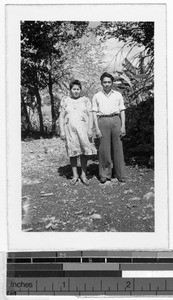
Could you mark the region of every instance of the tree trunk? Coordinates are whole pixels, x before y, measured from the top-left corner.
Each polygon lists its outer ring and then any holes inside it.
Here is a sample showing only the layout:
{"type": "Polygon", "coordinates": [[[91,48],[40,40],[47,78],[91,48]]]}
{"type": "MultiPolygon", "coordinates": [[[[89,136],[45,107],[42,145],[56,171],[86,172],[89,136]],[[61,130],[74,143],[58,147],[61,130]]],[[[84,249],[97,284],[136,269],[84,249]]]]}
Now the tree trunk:
{"type": "Polygon", "coordinates": [[[37,105],[38,103],[37,108],[39,117],[40,127],[40,134],[43,135],[44,133],[43,117],[42,113],[41,104],[42,100],[41,102],[41,97],[38,89],[36,85],[34,85],[35,94],[37,99],[37,105]]]}
{"type": "Polygon", "coordinates": [[[21,96],[22,104],[24,112],[24,114],[26,119],[27,129],[28,130],[30,131],[32,126],[31,127],[31,123],[27,109],[27,107],[25,103],[24,98],[25,97],[21,96]]]}
{"type": "Polygon", "coordinates": [[[52,124],[52,132],[55,132],[56,130],[56,120],[55,107],[53,93],[52,85],[52,81],[51,72],[49,72],[49,82],[48,87],[49,85],[49,91],[51,102],[51,108],[52,124]]]}

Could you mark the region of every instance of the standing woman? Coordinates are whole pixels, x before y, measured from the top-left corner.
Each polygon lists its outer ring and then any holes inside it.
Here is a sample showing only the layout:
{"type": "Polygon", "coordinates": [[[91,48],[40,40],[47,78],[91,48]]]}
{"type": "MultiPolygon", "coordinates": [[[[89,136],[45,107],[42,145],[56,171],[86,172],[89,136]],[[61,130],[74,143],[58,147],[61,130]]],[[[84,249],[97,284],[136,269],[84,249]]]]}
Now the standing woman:
{"type": "Polygon", "coordinates": [[[60,135],[61,139],[66,141],[66,146],[67,152],[70,158],[71,168],[72,166],[73,177],[71,181],[72,185],[76,184],[79,178],[77,171],[77,157],[80,156],[81,166],[81,181],[86,185],[90,184],[86,177],[87,159],[87,155],[93,155],[97,153],[97,151],[94,145],[91,141],[92,133],[91,129],[92,127],[92,120],[91,103],[89,99],[85,97],[81,97],[82,88],[80,80],[75,80],[70,83],[70,91],[71,95],[61,101],[59,122],[60,126],[60,135]]]}

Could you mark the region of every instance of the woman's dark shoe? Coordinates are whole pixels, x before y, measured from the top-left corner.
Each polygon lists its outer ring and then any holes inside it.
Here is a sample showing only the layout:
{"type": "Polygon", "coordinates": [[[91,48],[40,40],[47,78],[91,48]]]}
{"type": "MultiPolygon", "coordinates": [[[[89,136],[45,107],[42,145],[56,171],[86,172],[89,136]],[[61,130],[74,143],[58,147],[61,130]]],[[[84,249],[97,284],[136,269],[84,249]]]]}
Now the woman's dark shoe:
{"type": "Polygon", "coordinates": [[[75,185],[77,182],[79,178],[77,177],[73,177],[70,182],[71,185],[75,185]]]}

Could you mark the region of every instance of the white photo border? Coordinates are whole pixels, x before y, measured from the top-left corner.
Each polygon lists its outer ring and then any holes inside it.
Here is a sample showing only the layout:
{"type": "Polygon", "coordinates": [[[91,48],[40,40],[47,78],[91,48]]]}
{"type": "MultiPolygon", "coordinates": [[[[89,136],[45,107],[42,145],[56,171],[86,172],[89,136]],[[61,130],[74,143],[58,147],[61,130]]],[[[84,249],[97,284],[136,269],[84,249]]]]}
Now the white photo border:
{"type": "Polygon", "coordinates": [[[91,250],[168,250],[168,207],[167,150],[167,116],[166,77],[166,5],[162,4],[141,4],[85,4],[85,9],[83,4],[39,4],[35,5],[23,4],[12,4],[6,5],[6,69],[7,113],[7,137],[8,197],[8,245],[9,251],[21,250],[91,250]],[[155,24],[155,232],[142,232],[136,233],[116,232],[98,233],[76,232],[72,233],[66,232],[53,232],[49,233],[39,232],[22,232],[21,227],[21,153],[20,98],[20,20],[50,20],[101,21],[153,21],[155,24]]]}

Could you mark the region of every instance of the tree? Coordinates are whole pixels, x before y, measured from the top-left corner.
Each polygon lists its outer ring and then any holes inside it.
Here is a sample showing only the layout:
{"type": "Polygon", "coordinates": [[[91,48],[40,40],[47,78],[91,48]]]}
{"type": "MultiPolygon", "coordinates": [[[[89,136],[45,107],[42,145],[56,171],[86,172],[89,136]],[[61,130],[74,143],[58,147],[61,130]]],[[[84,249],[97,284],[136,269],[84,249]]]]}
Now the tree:
{"type": "Polygon", "coordinates": [[[41,107],[42,101],[40,94],[40,90],[48,87],[51,102],[52,124],[52,130],[55,130],[56,123],[55,102],[54,104],[53,86],[59,77],[64,76],[61,73],[65,59],[65,53],[66,45],[73,41],[74,45],[80,37],[81,37],[88,25],[88,22],[52,22],[30,21],[21,22],[21,70],[22,78],[21,82],[22,86],[30,87],[34,90],[37,100],[37,105],[40,122],[40,131],[42,135],[44,132],[44,127],[41,107]]]}
{"type": "Polygon", "coordinates": [[[30,131],[32,127],[29,115],[27,108],[28,103],[28,99],[29,93],[26,88],[22,87],[21,90],[21,105],[22,103],[21,110],[21,116],[24,116],[25,118],[25,122],[23,123],[27,125],[26,126],[25,130],[30,131]]]}
{"type": "Polygon", "coordinates": [[[89,28],[84,35],[78,40],[78,44],[74,47],[69,50],[66,56],[66,60],[67,66],[70,70],[70,75],[67,81],[70,81],[75,78],[79,79],[82,83],[83,90],[83,94],[90,98],[92,97],[94,93],[98,90],[100,83],[100,75],[103,70],[104,66],[103,61],[104,55],[104,51],[103,53],[104,48],[101,42],[93,34],[89,28]]]}

